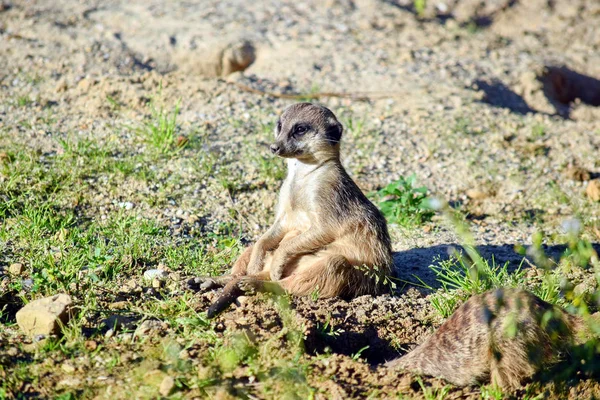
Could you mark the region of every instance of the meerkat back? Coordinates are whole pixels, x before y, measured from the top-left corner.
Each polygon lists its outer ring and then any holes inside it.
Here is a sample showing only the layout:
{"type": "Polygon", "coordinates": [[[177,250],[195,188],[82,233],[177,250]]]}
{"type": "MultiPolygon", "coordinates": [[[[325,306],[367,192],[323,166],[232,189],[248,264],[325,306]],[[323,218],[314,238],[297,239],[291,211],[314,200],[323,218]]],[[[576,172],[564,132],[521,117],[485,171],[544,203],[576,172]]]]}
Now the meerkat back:
{"type": "Polygon", "coordinates": [[[527,291],[516,289],[495,289],[481,295],[473,296],[454,313],[430,338],[406,355],[387,364],[390,368],[400,368],[421,374],[439,377],[459,386],[482,383],[490,381],[504,388],[511,389],[516,388],[544,367],[557,361],[573,342],[573,335],[579,320],[559,308],[543,301],[527,291]]]}

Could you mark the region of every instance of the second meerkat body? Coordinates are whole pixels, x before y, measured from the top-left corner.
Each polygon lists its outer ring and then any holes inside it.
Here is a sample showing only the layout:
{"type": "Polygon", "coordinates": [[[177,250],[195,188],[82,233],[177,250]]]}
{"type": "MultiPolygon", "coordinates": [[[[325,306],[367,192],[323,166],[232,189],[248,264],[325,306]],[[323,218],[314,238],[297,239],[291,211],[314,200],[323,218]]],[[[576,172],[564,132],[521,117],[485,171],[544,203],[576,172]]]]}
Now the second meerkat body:
{"type": "MultiPolygon", "coordinates": [[[[279,287],[292,294],[303,296],[316,292],[322,297],[353,296],[378,293],[382,288],[383,277],[391,273],[392,260],[391,243],[385,219],[378,209],[370,202],[346,172],[340,161],[340,142],[343,128],[331,111],[324,107],[307,103],[299,103],[289,107],[282,113],[275,130],[276,141],[270,148],[274,154],[288,159],[288,173],[280,191],[279,200],[273,225],[253,246],[247,248],[232,268],[232,273],[221,281],[230,280],[225,292],[235,295],[236,288],[263,290],[267,285],[272,291],[279,287]]],[[[208,311],[214,315],[233,300],[227,299],[208,311]]]]}
{"type": "Polygon", "coordinates": [[[472,297],[454,312],[450,318],[432,335],[421,344],[404,356],[386,363],[388,367],[443,378],[456,385],[461,386],[491,382],[505,389],[516,389],[537,373],[557,362],[576,345],[583,343],[593,336],[588,324],[580,317],[568,313],[559,307],[549,304],[526,290],[505,288],[492,290],[472,297]]]}

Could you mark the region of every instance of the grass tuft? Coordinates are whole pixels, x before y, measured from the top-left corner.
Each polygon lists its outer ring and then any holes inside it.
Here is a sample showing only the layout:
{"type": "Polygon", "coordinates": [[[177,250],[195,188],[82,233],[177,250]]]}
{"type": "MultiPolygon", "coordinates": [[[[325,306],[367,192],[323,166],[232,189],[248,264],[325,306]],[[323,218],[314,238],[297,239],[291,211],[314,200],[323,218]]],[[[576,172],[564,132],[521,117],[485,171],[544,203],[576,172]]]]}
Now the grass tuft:
{"type": "Polygon", "coordinates": [[[503,287],[523,287],[525,283],[525,270],[521,269],[521,265],[511,273],[508,262],[498,266],[493,258],[489,261],[483,260],[478,264],[473,263],[468,257],[460,253],[456,253],[450,259],[440,260],[435,264],[430,266],[442,288],[432,295],[430,299],[432,304],[442,317],[446,318],[450,316],[457,307],[473,295],[482,293],[494,288],[503,287]]]}
{"type": "Polygon", "coordinates": [[[159,153],[165,155],[171,155],[177,153],[187,145],[187,140],[182,139],[178,141],[177,132],[177,119],[180,109],[180,101],[178,101],[172,111],[167,111],[161,106],[157,106],[155,100],[150,103],[151,115],[150,120],[145,120],[140,127],[135,129],[141,136],[145,138],[146,142],[159,153]]]}

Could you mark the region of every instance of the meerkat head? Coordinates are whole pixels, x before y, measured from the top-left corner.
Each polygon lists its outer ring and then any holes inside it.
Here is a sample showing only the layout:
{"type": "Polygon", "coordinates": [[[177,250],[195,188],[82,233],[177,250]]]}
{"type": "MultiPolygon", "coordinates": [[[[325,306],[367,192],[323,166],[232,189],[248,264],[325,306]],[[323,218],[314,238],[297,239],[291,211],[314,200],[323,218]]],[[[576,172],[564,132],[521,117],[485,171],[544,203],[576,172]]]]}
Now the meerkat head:
{"type": "Polygon", "coordinates": [[[334,157],[339,157],[339,143],[341,139],[343,129],[333,113],[327,108],[309,103],[298,103],[286,108],[280,117],[276,125],[275,132],[276,141],[270,146],[272,153],[285,158],[295,158],[301,160],[320,161],[334,157]]]}

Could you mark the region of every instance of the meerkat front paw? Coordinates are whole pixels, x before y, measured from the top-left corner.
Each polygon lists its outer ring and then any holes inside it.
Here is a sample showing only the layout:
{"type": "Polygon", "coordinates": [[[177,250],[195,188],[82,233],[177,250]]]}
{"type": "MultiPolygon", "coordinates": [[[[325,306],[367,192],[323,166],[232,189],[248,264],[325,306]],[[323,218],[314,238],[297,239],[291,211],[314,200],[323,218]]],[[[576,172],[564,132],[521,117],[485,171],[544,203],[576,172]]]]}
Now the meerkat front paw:
{"type": "Polygon", "coordinates": [[[283,266],[279,267],[273,268],[270,270],[270,277],[271,281],[277,281],[282,279],[283,275],[283,266]]]}
{"type": "Polygon", "coordinates": [[[240,289],[246,294],[255,294],[259,289],[260,282],[255,279],[256,278],[250,277],[245,277],[241,278],[237,285],[239,289],[240,289]]]}
{"type": "Polygon", "coordinates": [[[187,288],[194,291],[198,291],[205,290],[203,287],[204,284],[209,278],[211,281],[215,281],[211,278],[207,277],[195,277],[188,280],[187,279],[186,286],[187,288]]]}
{"type": "Polygon", "coordinates": [[[263,270],[264,266],[264,256],[261,250],[257,246],[252,254],[248,263],[246,271],[246,275],[255,275],[259,273],[263,270]]]}
{"type": "Polygon", "coordinates": [[[206,276],[200,276],[202,277],[197,277],[189,279],[186,283],[187,288],[195,291],[199,291],[203,292],[213,290],[224,286],[226,282],[223,277],[219,278],[210,277],[206,276]]]}
{"type": "Polygon", "coordinates": [[[250,275],[255,275],[259,273],[263,270],[264,266],[264,263],[260,261],[256,260],[251,260],[247,268],[247,274],[250,275]]]}
{"type": "Polygon", "coordinates": [[[276,252],[273,257],[270,268],[270,280],[274,281],[282,280],[285,268],[288,262],[287,255],[282,252],[276,252]]]}

